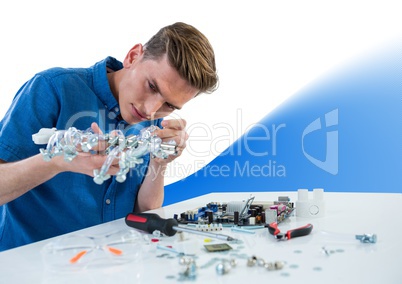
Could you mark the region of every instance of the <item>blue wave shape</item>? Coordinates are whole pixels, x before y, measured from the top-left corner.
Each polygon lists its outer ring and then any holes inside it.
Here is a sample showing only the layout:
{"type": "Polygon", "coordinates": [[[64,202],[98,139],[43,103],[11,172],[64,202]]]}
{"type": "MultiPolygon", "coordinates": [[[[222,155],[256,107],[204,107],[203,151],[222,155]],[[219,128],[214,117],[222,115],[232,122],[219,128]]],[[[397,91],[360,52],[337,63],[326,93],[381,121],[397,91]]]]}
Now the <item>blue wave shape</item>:
{"type": "Polygon", "coordinates": [[[328,192],[375,192],[402,193],[402,44],[398,43],[357,61],[307,86],[267,115],[248,132],[244,134],[220,155],[203,168],[182,180],[165,187],[165,205],[177,202],[212,192],[295,191],[300,188],[323,188],[328,192]]]}

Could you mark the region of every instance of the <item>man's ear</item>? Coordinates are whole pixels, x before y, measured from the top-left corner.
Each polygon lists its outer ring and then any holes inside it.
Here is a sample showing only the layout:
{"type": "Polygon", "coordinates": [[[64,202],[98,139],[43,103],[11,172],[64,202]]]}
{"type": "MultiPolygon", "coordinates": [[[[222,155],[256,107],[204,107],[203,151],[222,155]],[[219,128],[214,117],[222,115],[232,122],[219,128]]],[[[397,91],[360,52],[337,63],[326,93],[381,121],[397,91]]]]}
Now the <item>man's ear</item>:
{"type": "Polygon", "coordinates": [[[138,60],[143,54],[144,53],[143,46],[142,44],[136,44],[135,46],[130,49],[125,58],[123,62],[123,66],[126,68],[128,68],[138,60]]]}

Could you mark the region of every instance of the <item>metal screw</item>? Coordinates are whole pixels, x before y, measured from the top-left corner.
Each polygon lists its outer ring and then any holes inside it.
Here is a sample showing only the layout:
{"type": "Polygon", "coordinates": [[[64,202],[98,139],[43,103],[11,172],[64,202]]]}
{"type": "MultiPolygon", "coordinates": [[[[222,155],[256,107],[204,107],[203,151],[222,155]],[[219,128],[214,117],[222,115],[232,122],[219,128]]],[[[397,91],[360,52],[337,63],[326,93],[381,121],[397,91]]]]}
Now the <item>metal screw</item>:
{"type": "Polygon", "coordinates": [[[284,262],[280,261],[275,261],[277,262],[270,262],[265,264],[264,266],[267,270],[271,271],[275,270],[279,270],[283,269],[284,265],[284,262]]]}
{"type": "Polygon", "coordinates": [[[355,235],[355,238],[359,240],[363,243],[376,243],[377,241],[377,235],[375,234],[365,234],[363,235],[355,235]]]}
{"type": "Polygon", "coordinates": [[[237,260],[233,258],[232,259],[231,258],[229,262],[231,266],[232,267],[236,267],[237,265],[237,260]]]}
{"type": "Polygon", "coordinates": [[[274,264],[276,270],[279,270],[283,268],[284,266],[284,262],[280,261],[276,261],[274,264]]]}
{"type": "Polygon", "coordinates": [[[265,260],[261,258],[257,258],[257,265],[261,267],[264,267],[266,262],[265,261],[265,260]]]}
{"type": "Polygon", "coordinates": [[[182,267],[180,274],[185,279],[195,279],[197,275],[197,266],[194,259],[185,257],[181,257],[179,260],[179,263],[182,267]]]}
{"type": "Polygon", "coordinates": [[[253,257],[248,258],[247,262],[247,266],[250,267],[254,266],[257,262],[257,257],[255,256],[251,256],[253,257]]]}
{"type": "Polygon", "coordinates": [[[216,270],[217,274],[222,275],[229,273],[232,267],[228,262],[225,261],[220,263],[216,266],[216,270]]]}

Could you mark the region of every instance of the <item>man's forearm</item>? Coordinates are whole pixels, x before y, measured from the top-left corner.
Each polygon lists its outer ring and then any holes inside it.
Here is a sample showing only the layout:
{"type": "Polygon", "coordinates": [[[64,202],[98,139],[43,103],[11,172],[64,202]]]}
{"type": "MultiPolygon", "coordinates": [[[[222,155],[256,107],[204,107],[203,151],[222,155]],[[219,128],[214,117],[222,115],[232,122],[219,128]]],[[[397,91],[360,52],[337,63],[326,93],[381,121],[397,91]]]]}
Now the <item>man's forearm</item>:
{"type": "Polygon", "coordinates": [[[2,205],[13,200],[27,192],[33,188],[55,176],[57,171],[52,163],[44,161],[41,155],[39,154],[20,161],[9,163],[0,160],[0,205],[2,205]]]}
{"type": "Polygon", "coordinates": [[[138,193],[136,202],[135,211],[137,212],[141,212],[158,208],[162,206],[164,198],[164,176],[166,168],[166,165],[162,165],[151,159],[148,169],[147,175],[144,180],[143,184],[142,184],[138,193]]]}

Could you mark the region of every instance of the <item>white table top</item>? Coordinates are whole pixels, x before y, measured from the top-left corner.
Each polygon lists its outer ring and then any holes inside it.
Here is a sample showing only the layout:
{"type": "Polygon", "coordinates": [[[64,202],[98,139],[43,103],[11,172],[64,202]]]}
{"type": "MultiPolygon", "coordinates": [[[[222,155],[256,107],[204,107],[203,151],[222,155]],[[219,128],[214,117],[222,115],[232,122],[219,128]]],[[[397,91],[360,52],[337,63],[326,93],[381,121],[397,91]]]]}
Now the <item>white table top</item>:
{"type": "MultiPolygon", "coordinates": [[[[158,243],[145,242],[154,236],[141,233],[141,238],[145,239],[141,245],[142,252],[139,259],[123,265],[112,265],[100,268],[92,267],[83,270],[66,272],[47,270],[42,260],[40,251],[47,244],[60,238],[58,237],[2,252],[0,256],[0,283],[175,283],[179,281],[202,283],[209,281],[216,283],[251,283],[266,279],[273,283],[290,283],[296,281],[302,283],[401,283],[402,279],[401,259],[402,249],[402,227],[399,222],[402,218],[402,194],[361,193],[325,193],[326,215],[320,218],[300,218],[295,215],[279,225],[282,232],[310,223],[314,226],[312,233],[306,236],[284,241],[278,241],[264,229],[255,230],[256,234],[237,233],[225,227],[221,233],[240,239],[241,243],[229,243],[234,249],[226,252],[208,252],[204,249],[205,237],[188,233],[184,244],[192,244],[191,250],[196,252],[195,262],[197,266],[195,279],[182,278],[183,267],[179,262],[180,257],[174,253],[156,248],[171,245],[175,248],[180,244],[177,235],[172,237],[161,236],[158,243]],[[254,256],[261,258],[268,262],[283,261],[285,264],[282,270],[270,271],[258,265],[252,267],[247,266],[247,258],[254,256]],[[220,259],[228,260],[235,258],[238,264],[225,275],[218,275],[215,271],[220,259]],[[378,237],[377,243],[362,243],[355,239],[355,234],[376,233],[378,237]],[[323,251],[324,246],[328,254],[323,251]]],[[[248,192],[246,193],[212,193],[151,211],[165,218],[171,218],[176,214],[205,205],[210,202],[240,201],[249,198],[251,193],[255,198],[254,203],[277,200],[278,196],[289,196],[293,202],[297,202],[297,192],[248,192]]],[[[79,234],[94,235],[128,228],[122,218],[115,221],[81,230],[79,234]]],[[[214,239],[211,244],[224,242],[214,239]]]]}

